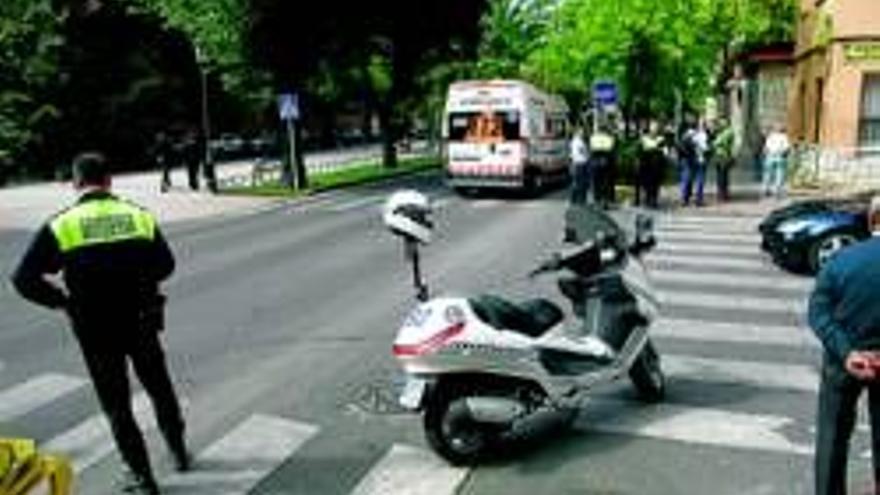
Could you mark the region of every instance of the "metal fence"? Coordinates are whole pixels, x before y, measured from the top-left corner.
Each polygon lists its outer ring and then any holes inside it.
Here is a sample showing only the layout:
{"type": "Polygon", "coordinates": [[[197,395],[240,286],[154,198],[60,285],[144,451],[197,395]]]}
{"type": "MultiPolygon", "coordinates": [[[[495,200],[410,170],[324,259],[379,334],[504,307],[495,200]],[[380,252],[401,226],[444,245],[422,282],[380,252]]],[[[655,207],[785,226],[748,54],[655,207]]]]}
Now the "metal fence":
{"type": "MultiPolygon", "coordinates": [[[[381,165],[383,151],[381,145],[373,145],[346,149],[309,153],[304,158],[307,173],[312,176],[344,170],[349,168],[373,165],[377,167],[381,165]]],[[[277,159],[265,160],[261,158],[247,164],[242,164],[223,173],[218,173],[218,183],[221,188],[238,187],[250,187],[279,181],[282,173],[281,161],[277,159]]],[[[414,142],[408,149],[399,149],[399,157],[406,158],[431,155],[437,152],[436,147],[428,142],[414,142]]]]}

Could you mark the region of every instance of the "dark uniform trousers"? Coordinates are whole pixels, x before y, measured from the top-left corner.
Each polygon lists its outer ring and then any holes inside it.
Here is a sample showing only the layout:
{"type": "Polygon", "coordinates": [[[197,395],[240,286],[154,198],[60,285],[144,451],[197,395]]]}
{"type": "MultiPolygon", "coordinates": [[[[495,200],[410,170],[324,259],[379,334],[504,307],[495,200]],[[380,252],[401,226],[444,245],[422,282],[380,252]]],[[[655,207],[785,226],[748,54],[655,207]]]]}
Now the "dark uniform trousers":
{"type": "Polygon", "coordinates": [[[74,327],[101,406],[109,420],[115,441],[124,459],[134,472],[146,476],[151,472],[148,454],[144,439],[133,414],[128,370],[130,362],[152,403],[159,427],[170,450],[176,454],[184,454],[184,422],[180,406],[174,391],[157,330],[138,328],[137,318],[128,319],[114,318],[105,318],[74,318],[74,327]],[[121,337],[108,339],[107,335],[118,335],[121,337]]]}
{"type": "Polygon", "coordinates": [[[875,487],[873,492],[880,494],[876,485],[880,471],[880,391],[880,382],[868,383],[858,380],[847,372],[839,361],[826,355],[823,361],[819,397],[815,462],[816,478],[816,495],[843,495],[847,493],[846,487],[849,444],[856,420],[858,399],[864,389],[868,390],[872,445],[873,470],[875,487]]]}

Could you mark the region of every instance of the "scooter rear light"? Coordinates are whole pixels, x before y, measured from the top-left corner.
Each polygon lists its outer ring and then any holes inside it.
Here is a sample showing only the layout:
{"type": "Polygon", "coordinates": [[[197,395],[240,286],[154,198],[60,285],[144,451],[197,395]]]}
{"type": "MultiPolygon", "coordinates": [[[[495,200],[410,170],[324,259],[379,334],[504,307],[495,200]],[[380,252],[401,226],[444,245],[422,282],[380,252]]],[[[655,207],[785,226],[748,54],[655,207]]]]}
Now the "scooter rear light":
{"type": "Polygon", "coordinates": [[[465,323],[461,322],[453,325],[442,330],[422,341],[414,344],[393,344],[392,351],[395,356],[402,357],[420,356],[431,352],[441,347],[450,340],[464,331],[465,323]]]}

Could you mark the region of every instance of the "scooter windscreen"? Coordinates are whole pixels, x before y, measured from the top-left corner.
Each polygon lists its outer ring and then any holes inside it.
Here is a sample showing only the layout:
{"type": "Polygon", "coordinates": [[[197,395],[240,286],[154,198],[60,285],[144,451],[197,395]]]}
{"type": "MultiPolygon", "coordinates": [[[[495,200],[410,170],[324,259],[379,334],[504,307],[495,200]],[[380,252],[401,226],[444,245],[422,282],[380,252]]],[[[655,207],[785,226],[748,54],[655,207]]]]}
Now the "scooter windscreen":
{"type": "Polygon", "coordinates": [[[577,244],[592,242],[601,247],[612,247],[621,251],[626,251],[628,245],[627,234],[616,220],[600,207],[594,204],[574,205],[565,212],[565,241],[577,244]]]}

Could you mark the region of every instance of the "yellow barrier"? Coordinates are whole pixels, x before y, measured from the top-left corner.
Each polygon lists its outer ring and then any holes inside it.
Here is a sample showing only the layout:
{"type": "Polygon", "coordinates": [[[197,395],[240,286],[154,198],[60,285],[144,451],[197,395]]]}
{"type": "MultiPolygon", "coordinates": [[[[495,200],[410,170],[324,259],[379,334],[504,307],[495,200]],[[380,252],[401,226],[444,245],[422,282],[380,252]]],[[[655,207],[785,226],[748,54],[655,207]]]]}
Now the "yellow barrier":
{"type": "Polygon", "coordinates": [[[14,439],[0,438],[0,495],[72,495],[73,474],[69,461],[60,457],[39,454],[35,441],[24,439],[14,439]]]}

